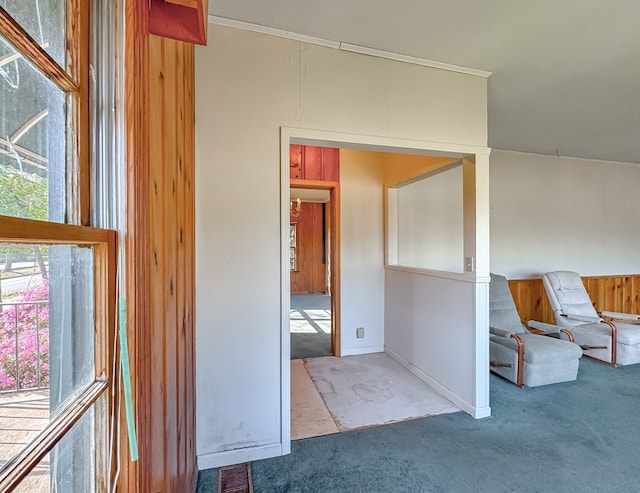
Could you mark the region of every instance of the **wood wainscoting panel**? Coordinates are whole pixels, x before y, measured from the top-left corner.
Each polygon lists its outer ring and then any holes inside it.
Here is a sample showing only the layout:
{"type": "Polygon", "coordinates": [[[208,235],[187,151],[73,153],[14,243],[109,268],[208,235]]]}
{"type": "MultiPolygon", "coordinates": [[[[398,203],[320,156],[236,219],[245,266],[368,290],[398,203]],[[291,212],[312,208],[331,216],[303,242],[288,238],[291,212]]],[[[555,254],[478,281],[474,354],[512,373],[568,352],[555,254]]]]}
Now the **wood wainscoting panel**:
{"type": "MultiPolygon", "coordinates": [[[[640,274],[617,276],[593,276],[581,277],[597,312],[605,310],[629,313],[640,313],[640,274]]],[[[554,317],[541,278],[536,279],[510,280],[509,285],[520,316],[523,321],[536,320],[548,323],[555,323],[554,317]]]]}
{"type": "Polygon", "coordinates": [[[626,275],[622,276],[609,276],[583,277],[583,281],[594,305],[597,311],[614,311],[628,313],[640,313],[640,275],[626,275]]]}
{"type": "Polygon", "coordinates": [[[554,323],[554,316],[541,280],[539,277],[538,279],[510,280],[509,285],[517,308],[522,321],[535,320],[550,323],[554,323]]]}

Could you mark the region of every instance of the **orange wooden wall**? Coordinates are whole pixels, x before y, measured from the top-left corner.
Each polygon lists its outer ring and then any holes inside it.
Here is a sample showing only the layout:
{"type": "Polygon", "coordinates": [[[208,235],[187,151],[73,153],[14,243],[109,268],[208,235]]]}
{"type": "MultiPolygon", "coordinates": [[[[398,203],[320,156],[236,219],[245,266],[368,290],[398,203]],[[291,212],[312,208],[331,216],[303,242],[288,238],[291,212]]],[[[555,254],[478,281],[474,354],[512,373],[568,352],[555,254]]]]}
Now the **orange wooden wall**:
{"type": "MultiPolygon", "coordinates": [[[[291,222],[296,222],[298,231],[297,260],[297,270],[290,273],[290,290],[291,294],[302,293],[324,293],[328,292],[327,281],[327,261],[325,248],[327,247],[323,234],[326,230],[326,226],[323,222],[322,204],[304,203],[302,212],[298,218],[291,217],[291,222]]],[[[295,181],[297,188],[304,188],[304,181],[313,182],[316,189],[319,182],[339,182],[339,160],[340,150],[336,148],[309,146],[290,144],[290,179],[295,181]]]]}
{"type": "Polygon", "coordinates": [[[291,217],[290,221],[297,224],[297,270],[290,273],[290,290],[291,294],[308,293],[327,293],[326,281],[327,273],[326,257],[323,259],[323,204],[302,202],[302,211],[299,217],[291,217]]]}
{"type": "MultiPolygon", "coordinates": [[[[608,310],[629,313],[640,313],[640,274],[619,276],[595,276],[582,278],[588,293],[597,311],[608,310]]],[[[526,280],[510,280],[509,284],[521,319],[525,321],[534,320],[550,323],[555,323],[554,317],[543,286],[541,279],[528,279],[526,280]]]]}
{"type": "Polygon", "coordinates": [[[339,181],[339,148],[333,148],[298,145],[290,144],[290,178],[295,179],[328,181],[339,181]]]}
{"type": "Polygon", "coordinates": [[[194,193],[193,186],[194,164],[194,49],[192,45],[147,34],[148,3],[126,0],[125,104],[126,108],[127,204],[126,272],[128,309],[127,316],[136,425],[139,444],[139,462],[130,462],[125,428],[122,420],[122,467],[118,490],[133,493],[194,492],[197,475],[195,444],[194,293],[194,193]]]}

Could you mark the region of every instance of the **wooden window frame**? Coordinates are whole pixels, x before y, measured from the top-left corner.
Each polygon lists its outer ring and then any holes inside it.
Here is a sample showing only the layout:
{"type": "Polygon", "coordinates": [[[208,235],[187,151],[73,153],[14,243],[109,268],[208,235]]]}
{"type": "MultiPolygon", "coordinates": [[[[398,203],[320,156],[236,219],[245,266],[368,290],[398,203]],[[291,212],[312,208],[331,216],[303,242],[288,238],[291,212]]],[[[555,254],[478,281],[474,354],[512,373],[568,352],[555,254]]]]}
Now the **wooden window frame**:
{"type": "MultiPolygon", "coordinates": [[[[116,231],[91,228],[90,177],[89,64],[91,2],[87,0],[66,0],[66,68],[57,63],[10,14],[0,7],[0,33],[29,61],[67,95],[66,170],[66,224],[4,216],[0,216],[0,241],[19,244],[59,244],[92,246],[94,256],[95,379],[58,413],[43,431],[0,472],[0,491],[12,491],[95,403],[102,396],[106,399],[105,412],[111,413],[114,404],[109,390],[114,386],[112,371],[116,318],[116,231]]],[[[106,414],[96,414],[97,426],[96,491],[106,491],[112,475],[107,458],[109,454],[106,414]]]]}
{"type": "MultiPolygon", "coordinates": [[[[94,403],[97,399],[103,395],[110,399],[110,393],[106,391],[112,386],[111,364],[114,356],[113,352],[116,314],[115,305],[116,275],[116,231],[72,225],[0,216],[0,242],[11,242],[25,244],[63,244],[92,246],[94,253],[94,275],[95,297],[94,301],[95,335],[95,379],[80,395],[67,405],[36,439],[30,443],[0,475],[0,491],[10,491],[18,485],[38,463],[60,440],[94,403]]],[[[98,457],[96,462],[97,474],[108,481],[110,475],[103,457],[98,457]]],[[[98,450],[107,451],[106,436],[102,437],[98,436],[98,450]]],[[[107,405],[107,409],[111,409],[113,404],[110,400],[107,405]]]]}
{"type": "Polygon", "coordinates": [[[66,211],[67,223],[74,224],[90,225],[90,163],[89,80],[89,56],[90,4],[89,0],[67,0],[66,5],[67,54],[66,69],[62,67],[4,9],[0,6],[0,33],[28,60],[60,89],[67,94],[68,102],[67,127],[74,130],[67,135],[67,190],[76,192],[70,193],[66,211]]]}

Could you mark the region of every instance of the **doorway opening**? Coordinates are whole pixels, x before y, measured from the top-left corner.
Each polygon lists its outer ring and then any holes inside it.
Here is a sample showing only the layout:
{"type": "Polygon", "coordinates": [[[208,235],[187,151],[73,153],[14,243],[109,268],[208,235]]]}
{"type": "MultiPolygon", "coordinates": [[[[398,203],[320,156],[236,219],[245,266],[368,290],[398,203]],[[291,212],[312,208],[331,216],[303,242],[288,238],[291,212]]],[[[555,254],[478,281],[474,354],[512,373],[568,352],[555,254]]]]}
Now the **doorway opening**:
{"type": "Polygon", "coordinates": [[[340,357],[339,295],[338,240],[338,209],[336,205],[339,196],[338,183],[326,185],[317,185],[328,188],[307,189],[291,188],[291,194],[297,194],[295,204],[300,196],[314,196],[323,197],[321,202],[300,201],[302,211],[298,217],[291,216],[289,228],[290,298],[290,359],[299,359],[332,355],[340,357]]]}
{"type": "MultiPolygon", "coordinates": [[[[294,367],[290,362],[290,280],[289,247],[290,205],[297,200],[292,188],[315,188],[290,177],[291,145],[328,146],[340,149],[340,174],[336,189],[344,200],[342,209],[332,197],[327,206],[341,212],[333,227],[343,235],[337,242],[342,248],[332,248],[334,266],[343,264],[342,282],[333,273],[331,279],[332,304],[336,304],[335,297],[345,307],[342,313],[332,307],[331,318],[341,318],[342,338],[332,333],[338,356],[358,357],[383,352],[455,405],[476,417],[486,413],[488,398],[488,349],[476,342],[484,339],[488,325],[485,312],[488,281],[488,227],[487,218],[488,149],[466,146],[439,144],[293,128],[281,128],[281,223],[282,289],[281,293],[282,323],[282,421],[283,452],[289,453],[296,405],[294,367]],[[462,161],[463,217],[463,255],[472,258],[474,268],[460,272],[447,272],[401,265],[393,262],[395,224],[388,221],[397,210],[397,203],[389,199],[393,188],[446,165],[462,161]],[[451,304],[471,308],[456,313],[460,344],[450,346],[439,330],[423,330],[424,321],[445,321],[451,319],[451,304]],[[448,360],[461,352],[469,356],[463,372],[474,375],[472,393],[467,380],[461,383],[461,373],[442,371],[448,360]],[[408,164],[419,156],[425,165],[410,172],[400,160],[408,164]]],[[[314,358],[313,363],[334,360],[340,363],[351,363],[337,358],[314,358]]],[[[313,378],[314,367],[306,366],[305,371],[313,378]]]]}
{"type": "Polygon", "coordinates": [[[340,357],[339,273],[339,149],[335,148],[290,144],[289,186],[289,252],[290,356],[292,360],[334,355],[340,357]]]}
{"type": "Polygon", "coordinates": [[[320,189],[291,188],[290,225],[289,236],[290,262],[290,355],[292,360],[328,356],[333,355],[332,346],[331,271],[329,267],[331,255],[330,237],[331,237],[329,212],[330,204],[330,190],[320,189]]]}

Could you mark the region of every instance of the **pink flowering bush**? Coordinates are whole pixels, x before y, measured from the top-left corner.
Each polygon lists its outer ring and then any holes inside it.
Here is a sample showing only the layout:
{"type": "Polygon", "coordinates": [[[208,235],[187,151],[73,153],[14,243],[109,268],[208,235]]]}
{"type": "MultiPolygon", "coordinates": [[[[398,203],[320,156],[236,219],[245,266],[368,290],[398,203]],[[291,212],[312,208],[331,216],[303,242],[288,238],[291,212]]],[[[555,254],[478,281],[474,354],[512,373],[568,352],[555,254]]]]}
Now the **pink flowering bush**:
{"type": "Polygon", "coordinates": [[[21,292],[9,302],[25,304],[13,305],[5,304],[0,314],[0,390],[24,389],[38,387],[46,387],[49,382],[49,303],[28,303],[38,301],[48,301],[49,287],[46,279],[42,283],[21,292]],[[16,369],[16,336],[17,346],[18,364],[16,369]],[[40,368],[40,379],[38,382],[38,361],[40,368]]]}

